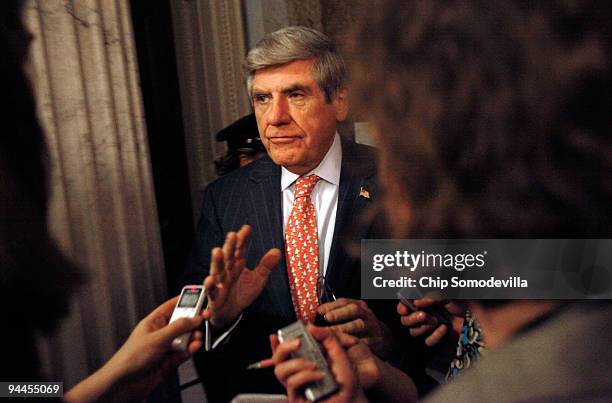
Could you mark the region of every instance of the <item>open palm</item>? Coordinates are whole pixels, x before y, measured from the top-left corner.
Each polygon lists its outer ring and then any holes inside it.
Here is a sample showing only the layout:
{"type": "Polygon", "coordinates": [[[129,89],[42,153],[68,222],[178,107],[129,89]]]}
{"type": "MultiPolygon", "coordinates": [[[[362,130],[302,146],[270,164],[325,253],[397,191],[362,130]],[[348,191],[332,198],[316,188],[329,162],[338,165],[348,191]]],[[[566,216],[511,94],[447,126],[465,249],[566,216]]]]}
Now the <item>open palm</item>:
{"type": "Polygon", "coordinates": [[[208,295],[208,308],[211,315],[210,322],[213,327],[220,329],[227,327],[247,307],[257,298],[265,286],[270,273],[281,259],[281,251],[275,248],[269,250],[261,259],[257,267],[252,270],[246,267],[245,255],[247,243],[251,233],[251,226],[245,225],[237,232],[231,232],[227,234],[226,239],[222,248],[216,248],[212,249],[210,271],[204,282],[208,295]]]}

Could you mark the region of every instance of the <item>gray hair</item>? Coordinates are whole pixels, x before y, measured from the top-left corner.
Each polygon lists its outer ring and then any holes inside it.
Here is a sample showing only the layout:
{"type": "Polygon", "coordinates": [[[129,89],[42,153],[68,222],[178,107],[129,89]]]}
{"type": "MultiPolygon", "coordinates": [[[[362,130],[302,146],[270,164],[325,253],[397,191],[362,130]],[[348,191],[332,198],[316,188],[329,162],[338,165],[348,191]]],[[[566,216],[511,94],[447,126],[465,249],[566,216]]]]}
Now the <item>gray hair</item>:
{"type": "Polygon", "coordinates": [[[314,59],[313,70],[313,78],[324,92],[327,102],[331,101],[336,92],[345,85],[346,77],[346,69],[342,57],[337,53],[335,44],[329,37],[313,29],[299,26],[290,26],[268,34],[258,42],[256,46],[248,52],[244,65],[246,72],[246,83],[249,97],[252,93],[252,80],[257,70],[288,63],[298,60],[314,59]]]}

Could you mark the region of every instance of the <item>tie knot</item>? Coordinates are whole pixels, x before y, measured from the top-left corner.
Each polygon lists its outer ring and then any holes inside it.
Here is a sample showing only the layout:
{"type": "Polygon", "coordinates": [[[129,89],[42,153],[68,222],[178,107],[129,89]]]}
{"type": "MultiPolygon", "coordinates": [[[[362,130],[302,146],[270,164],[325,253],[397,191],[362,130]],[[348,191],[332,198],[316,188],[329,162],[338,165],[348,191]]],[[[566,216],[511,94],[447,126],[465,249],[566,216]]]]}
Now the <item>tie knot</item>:
{"type": "Polygon", "coordinates": [[[294,195],[295,199],[302,197],[309,197],[313,189],[317,182],[320,178],[315,174],[307,176],[300,176],[296,181],[294,195]]]}

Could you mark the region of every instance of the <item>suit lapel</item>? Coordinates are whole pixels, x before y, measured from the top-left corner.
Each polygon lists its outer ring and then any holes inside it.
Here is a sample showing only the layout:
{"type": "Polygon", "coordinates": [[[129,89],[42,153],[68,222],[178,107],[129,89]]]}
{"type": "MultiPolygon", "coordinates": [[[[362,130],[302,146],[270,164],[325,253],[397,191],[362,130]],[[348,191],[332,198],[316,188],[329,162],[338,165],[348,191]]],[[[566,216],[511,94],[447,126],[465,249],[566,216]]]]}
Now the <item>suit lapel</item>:
{"type": "Polygon", "coordinates": [[[359,215],[371,204],[371,200],[360,193],[362,189],[371,192],[375,187],[374,177],[375,173],[375,166],[372,160],[365,158],[359,153],[355,144],[342,138],[342,162],[336,219],[326,278],[332,290],[339,295],[346,295],[349,277],[354,267],[350,262],[355,260],[346,255],[344,242],[346,242],[347,228],[355,229],[359,232],[350,234],[350,238],[358,241],[366,235],[368,229],[361,226],[352,226],[353,222],[359,219],[359,215]]]}
{"type": "Polygon", "coordinates": [[[249,178],[250,183],[249,190],[249,204],[254,210],[252,215],[254,222],[252,241],[254,265],[270,248],[279,248],[282,252],[282,259],[277,268],[272,271],[262,297],[262,303],[274,305],[273,309],[282,316],[295,321],[295,315],[291,298],[284,252],[284,245],[280,183],[281,173],[280,167],[272,162],[268,157],[263,157],[259,168],[252,172],[249,178]]]}

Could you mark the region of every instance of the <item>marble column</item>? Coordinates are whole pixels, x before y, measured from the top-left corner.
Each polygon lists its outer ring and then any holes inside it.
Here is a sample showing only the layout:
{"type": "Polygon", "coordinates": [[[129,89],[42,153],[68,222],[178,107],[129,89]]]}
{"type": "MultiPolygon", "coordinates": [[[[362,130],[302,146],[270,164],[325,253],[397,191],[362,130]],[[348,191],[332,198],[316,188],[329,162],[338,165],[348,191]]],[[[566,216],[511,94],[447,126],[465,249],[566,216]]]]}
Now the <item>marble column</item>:
{"type": "Polygon", "coordinates": [[[26,4],[25,22],[35,36],[31,54],[31,61],[39,115],[46,133],[51,162],[50,186],[52,195],[50,210],[50,228],[62,249],[88,273],[90,280],[75,299],[69,318],[64,321],[58,334],[40,345],[49,380],[64,380],[66,389],[100,366],[126,338],[139,319],[165,298],[166,288],[159,230],[153,187],[129,5],[128,0],[29,0],[26,4]]]}

